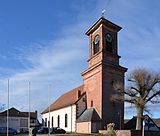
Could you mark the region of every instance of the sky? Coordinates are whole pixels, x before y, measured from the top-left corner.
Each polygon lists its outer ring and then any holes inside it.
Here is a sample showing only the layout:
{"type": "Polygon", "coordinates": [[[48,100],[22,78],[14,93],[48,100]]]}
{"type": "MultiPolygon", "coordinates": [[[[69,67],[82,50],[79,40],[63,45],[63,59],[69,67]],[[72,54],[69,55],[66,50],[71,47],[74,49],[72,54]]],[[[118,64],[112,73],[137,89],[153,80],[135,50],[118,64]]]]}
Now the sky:
{"type": "MultiPolygon", "coordinates": [[[[160,11],[160,1],[158,0],[111,0],[33,0],[13,0],[1,0],[0,3],[0,80],[0,104],[7,104],[7,90],[8,78],[10,82],[10,102],[9,107],[15,107],[22,111],[28,111],[28,84],[30,81],[30,99],[31,111],[38,110],[38,115],[40,118],[40,113],[51,103],[64,93],[82,84],[83,80],[81,76],[81,72],[87,69],[87,60],[89,56],[89,38],[84,34],[101,16],[102,9],[106,9],[105,18],[124,28],[119,32],[118,43],[119,45],[118,52],[121,57],[120,62],[121,65],[128,68],[127,74],[134,69],[138,67],[146,68],[155,71],[159,72],[160,68],[160,55],[159,51],[160,35],[160,19],[159,15],[160,11]]],[[[154,118],[160,118],[159,104],[149,107],[154,118]]],[[[133,108],[126,108],[125,113],[125,118],[130,118],[136,114],[133,108]]]]}

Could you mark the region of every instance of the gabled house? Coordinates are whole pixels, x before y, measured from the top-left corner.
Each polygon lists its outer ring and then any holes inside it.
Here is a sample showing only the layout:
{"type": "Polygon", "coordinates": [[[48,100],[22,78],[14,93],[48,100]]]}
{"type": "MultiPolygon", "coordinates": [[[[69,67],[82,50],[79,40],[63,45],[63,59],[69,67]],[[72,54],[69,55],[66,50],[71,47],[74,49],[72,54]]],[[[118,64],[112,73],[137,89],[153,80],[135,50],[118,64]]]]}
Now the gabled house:
{"type": "MultiPolygon", "coordinates": [[[[9,112],[9,117],[8,115],[9,127],[12,128],[13,128],[20,132],[27,131],[28,129],[28,125],[29,113],[27,112],[22,112],[18,110],[15,108],[10,108],[8,112],[9,112]]],[[[37,111],[33,112],[30,112],[30,127],[34,127],[38,125],[39,125],[39,123],[37,117],[37,111]]],[[[0,114],[0,127],[7,127],[7,110],[6,110],[2,112],[0,114]]]]}
{"type": "MultiPolygon", "coordinates": [[[[160,124],[158,124],[160,121],[157,119],[158,120],[152,119],[147,115],[144,115],[145,128],[144,126],[145,131],[160,131],[160,127],[158,125],[160,124]]],[[[124,129],[129,130],[135,130],[136,128],[136,119],[137,119],[135,115],[131,120],[127,120],[124,125],[124,129]]]]}

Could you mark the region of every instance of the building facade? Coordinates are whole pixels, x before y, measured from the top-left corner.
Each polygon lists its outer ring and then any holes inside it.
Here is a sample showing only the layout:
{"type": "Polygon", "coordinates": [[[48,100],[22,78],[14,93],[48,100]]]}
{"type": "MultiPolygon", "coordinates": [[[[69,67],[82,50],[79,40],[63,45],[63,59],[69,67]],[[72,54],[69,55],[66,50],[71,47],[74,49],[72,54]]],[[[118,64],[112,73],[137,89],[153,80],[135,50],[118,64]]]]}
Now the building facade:
{"type": "Polygon", "coordinates": [[[83,78],[83,84],[79,87],[72,90],[62,96],[58,99],[45,110],[42,112],[42,116],[43,120],[49,120],[48,126],[50,126],[51,119],[50,119],[48,114],[56,116],[55,125],[54,127],[58,126],[59,123],[56,123],[57,119],[62,116],[63,121],[59,121],[64,125],[59,125],[61,127],[68,131],[74,131],[82,133],[87,133],[96,132],[101,129],[107,124],[111,122],[115,123],[117,129],[123,127],[124,115],[124,102],[116,102],[112,100],[112,96],[119,92],[114,91],[114,84],[119,83],[123,86],[121,87],[124,88],[124,76],[127,69],[119,65],[119,61],[120,57],[118,54],[118,32],[122,29],[119,26],[102,17],[86,32],[86,35],[89,36],[90,42],[90,53],[88,61],[88,68],[84,72],[80,73],[83,78]],[[66,126],[62,123],[66,121],[65,114],[69,117],[73,118],[67,118],[67,122],[72,124],[70,128],[64,127],[66,126]],[[66,109],[73,109],[70,107],[74,107],[74,110],[66,111],[66,109]]]}
{"type": "MultiPolygon", "coordinates": [[[[8,123],[9,127],[14,129],[18,131],[19,132],[23,132],[28,131],[28,121],[29,117],[28,119],[29,115],[28,117],[29,113],[27,112],[22,112],[14,108],[10,108],[12,109],[9,109],[8,123]]],[[[34,112],[30,112],[30,127],[34,127],[38,125],[39,123],[37,117],[37,113],[36,111],[34,112]]],[[[0,127],[7,127],[7,110],[5,111],[0,113],[0,127]]]]}

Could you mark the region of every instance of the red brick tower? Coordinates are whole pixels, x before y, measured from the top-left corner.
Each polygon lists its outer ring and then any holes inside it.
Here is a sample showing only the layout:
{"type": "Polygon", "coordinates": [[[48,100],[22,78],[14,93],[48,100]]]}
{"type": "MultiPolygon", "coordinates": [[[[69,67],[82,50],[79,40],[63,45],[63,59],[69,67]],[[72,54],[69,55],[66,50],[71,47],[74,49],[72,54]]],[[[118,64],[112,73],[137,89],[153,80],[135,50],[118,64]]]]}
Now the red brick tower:
{"type": "Polygon", "coordinates": [[[118,41],[117,34],[121,29],[122,28],[117,25],[113,23],[102,17],[86,32],[86,35],[89,36],[90,40],[90,55],[88,61],[88,68],[86,71],[82,72],[82,74],[84,81],[84,91],[86,91],[87,99],[87,108],[93,107],[97,111],[99,115],[102,120],[102,127],[108,123],[113,122],[116,124],[116,128],[121,128],[123,123],[124,113],[124,103],[122,102],[116,103],[118,102],[113,102],[111,99],[112,94],[117,92],[114,91],[113,84],[117,81],[123,84],[124,86],[124,75],[127,70],[126,68],[120,66],[119,64],[119,60],[120,56],[118,56],[117,39],[118,41]]]}

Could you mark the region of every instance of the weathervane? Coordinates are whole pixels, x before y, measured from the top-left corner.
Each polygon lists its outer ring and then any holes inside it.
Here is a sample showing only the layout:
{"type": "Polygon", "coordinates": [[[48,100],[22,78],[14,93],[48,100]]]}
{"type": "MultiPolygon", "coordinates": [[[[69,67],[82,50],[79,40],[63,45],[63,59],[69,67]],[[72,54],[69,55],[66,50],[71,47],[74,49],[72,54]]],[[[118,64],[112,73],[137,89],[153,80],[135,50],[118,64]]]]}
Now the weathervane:
{"type": "Polygon", "coordinates": [[[101,17],[104,17],[106,10],[104,8],[102,11],[101,17]]]}

